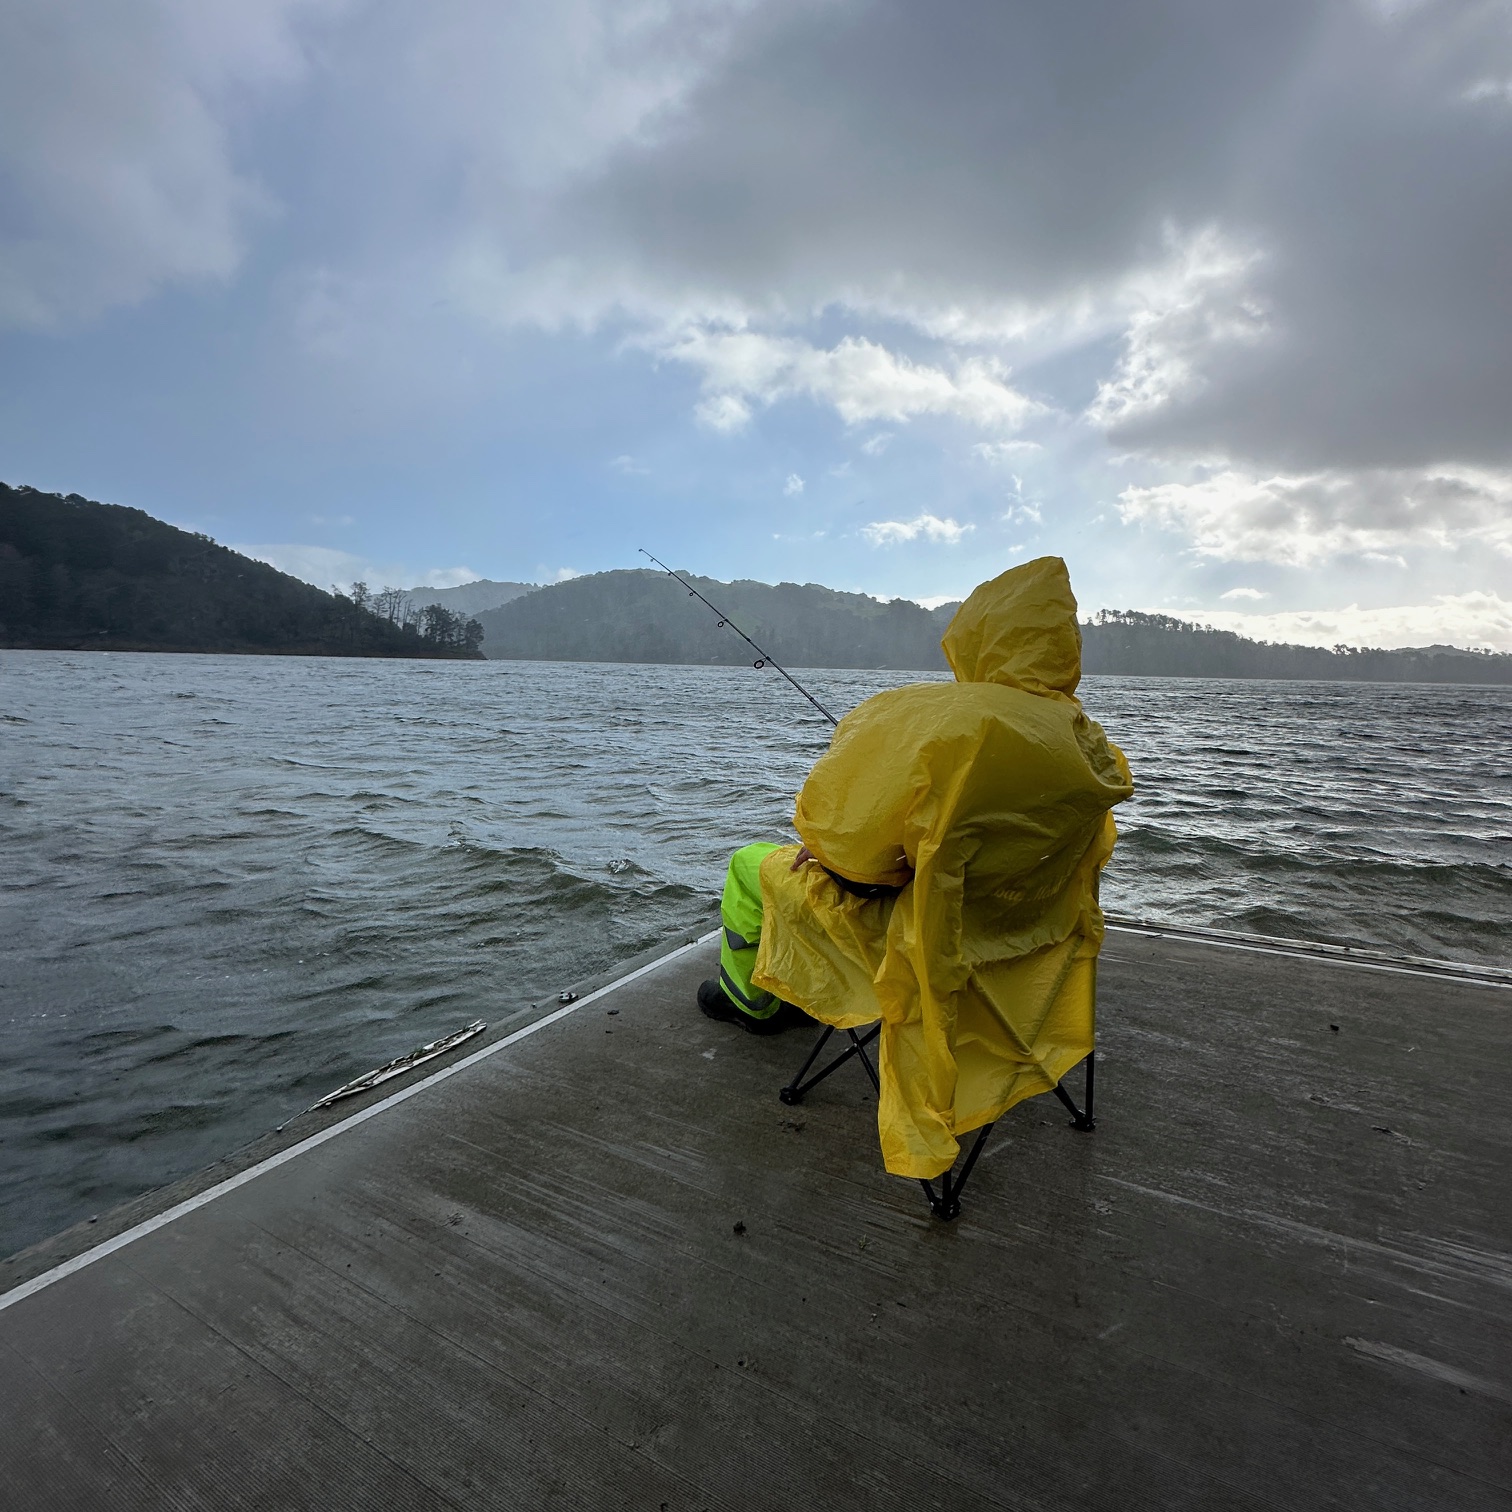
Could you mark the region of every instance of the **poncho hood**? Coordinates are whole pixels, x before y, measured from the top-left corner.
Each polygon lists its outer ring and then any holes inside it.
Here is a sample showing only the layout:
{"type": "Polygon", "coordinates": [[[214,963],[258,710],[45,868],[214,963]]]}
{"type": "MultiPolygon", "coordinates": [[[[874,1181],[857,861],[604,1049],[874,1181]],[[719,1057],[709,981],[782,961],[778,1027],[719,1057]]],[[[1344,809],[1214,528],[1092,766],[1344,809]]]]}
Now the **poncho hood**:
{"type": "Polygon", "coordinates": [[[1065,563],[1060,557],[1047,556],[1022,564],[977,587],[956,612],[941,642],[956,681],[995,683],[1043,696],[1073,697],[1081,676],[1081,640],[1076,604],[1065,563]]]}

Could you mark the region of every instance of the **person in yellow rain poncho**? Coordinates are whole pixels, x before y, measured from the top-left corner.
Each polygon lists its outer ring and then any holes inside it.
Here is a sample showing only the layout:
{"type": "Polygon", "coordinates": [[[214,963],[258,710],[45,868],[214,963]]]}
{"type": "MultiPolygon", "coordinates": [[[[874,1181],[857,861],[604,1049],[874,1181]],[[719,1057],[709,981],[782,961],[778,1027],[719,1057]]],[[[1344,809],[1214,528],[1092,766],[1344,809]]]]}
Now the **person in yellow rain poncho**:
{"type": "Polygon", "coordinates": [[[1076,700],[1082,644],[1068,574],[1061,559],[1049,557],[1023,564],[976,588],[953,618],[942,643],[956,682],[914,684],[880,693],[846,715],[798,796],[794,822],[803,847],[747,847],[733,858],[726,893],[726,946],[733,902],[745,960],[730,961],[748,999],[743,1012],[794,1004],[815,1020],[843,1029],[881,1021],[879,1131],[887,1171],[929,1180],[952,1168],[961,1136],[995,1120],[1023,1098],[1049,1091],[1094,1048],[1095,960],[1104,934],[1096,883],[1117,836],[1110,810],[1133,792],[1128,763],[1076,700]]]}

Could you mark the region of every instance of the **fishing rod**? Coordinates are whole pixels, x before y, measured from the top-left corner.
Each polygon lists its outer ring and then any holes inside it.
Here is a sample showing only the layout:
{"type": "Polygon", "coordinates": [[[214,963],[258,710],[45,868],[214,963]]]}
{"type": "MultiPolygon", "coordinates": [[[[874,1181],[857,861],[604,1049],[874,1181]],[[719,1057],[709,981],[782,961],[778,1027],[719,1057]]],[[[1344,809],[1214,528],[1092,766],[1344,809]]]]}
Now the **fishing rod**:
{"type": "Polygon", "coordinates": [[[684,586],[690,595],[697,598],[716,615],[719,627],[728,627],[759,654],[753,666],[759,670],[769,665],[777,671],[835,727],[840,721],[772,657],[732,621],[685,578],[643,548],[638,548],[639,552],[684,586]]]}

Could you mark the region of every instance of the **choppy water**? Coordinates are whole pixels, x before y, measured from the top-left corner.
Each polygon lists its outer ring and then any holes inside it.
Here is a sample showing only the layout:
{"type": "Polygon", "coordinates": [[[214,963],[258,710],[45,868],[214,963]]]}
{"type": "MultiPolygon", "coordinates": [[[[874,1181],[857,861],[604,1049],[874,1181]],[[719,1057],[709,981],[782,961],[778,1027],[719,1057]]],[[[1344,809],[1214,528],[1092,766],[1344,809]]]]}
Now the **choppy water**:
{"type": "MultiPolygon", "coordinates": [[[[355,1074],[477,1016],[496,1022],[572,981],[713,917],[725,855],[751,838],[786,836],[792,797],[829,731],[780,680],[743,669],[0,652],[0,1254],[224,1155],[355,1074]]],[[[1512,901],[1512,690],[1097,678],[1083,686],[1085,703],[1129,753],[1140,791],[1119,813],[1124,835],[1103,891],[1110,912],[1507,963],[1512,901]]],[[[837,712],[909,674],[826,671],[806,676],[837,712]]]]}

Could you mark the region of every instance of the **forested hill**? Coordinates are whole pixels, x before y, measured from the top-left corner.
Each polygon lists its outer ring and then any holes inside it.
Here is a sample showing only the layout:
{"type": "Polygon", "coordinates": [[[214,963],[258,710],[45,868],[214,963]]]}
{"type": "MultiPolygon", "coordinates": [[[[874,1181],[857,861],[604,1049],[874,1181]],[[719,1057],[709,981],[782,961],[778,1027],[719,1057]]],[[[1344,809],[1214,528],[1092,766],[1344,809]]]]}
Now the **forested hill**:
{"type": "Polygon", "coordinates": [[[1337,646],[1333,649],[1249,640],[1236,634],[1166,616],[1129,611],[1102,611],[1083,626],[1085,672],[1108,674],[1316,680],[1512,684],[1512,654],[1469,651],[1444,645],[1392,650],[1337,646]]]}
{"type": "Polygon", "coordinates": [[[477,658],[481,631],[475,622],[435,607],[414,611],[396,595],[388,613],[375,613],[364,591],[347,596],[322,591],[194,533],[179,530],[139,510],[0,484],[0,647],[345,655],[351,656],[477,658]]]}
{"type": "Polygon", "coordinates": [[[471,616],[500,606],[536,589],[536,584],[480,579],[447,589],[415,587],[402,590],[412,604],[421,607],[437,604],[453,612],[471,616]]]}
{"type": "MultiPolygon", "coordinates": [[[[484,654],[497,658],[732,665],[752,661],[755,655],[684,589],[662,573],[643,569],[597,574],[546,587],[478,617],[484,627],[484,654]]],[[[1089,674],[1512,684],[1512,657],[1437,647],[1393,651],[1319,648],[1263,643],[1164,616],[1104,611],[1083,625],[1083,669],[1089,674]]],[[[946,665],[938,643],[957,605],[929,611],[906,599],[887,603],[810,584],[724,583],[688,575],[694,584],[784,665],[942,670],[946,665]]]]}
{"type": "MultiPolygon", "coordinates": [[[[494,658],[734,665],[753,662],[755,653],[674,580],[657,570],[631,569],[589,575],[537,590],[478,617],[484,628],[484,654],[494,658]]],[[[956,606],[930,611],[906,599],[884,604],[866,595],[840,592],[813,584],[725,583],[684,575],[783,665],[945,669],[939,640],[956,606]]]]}

